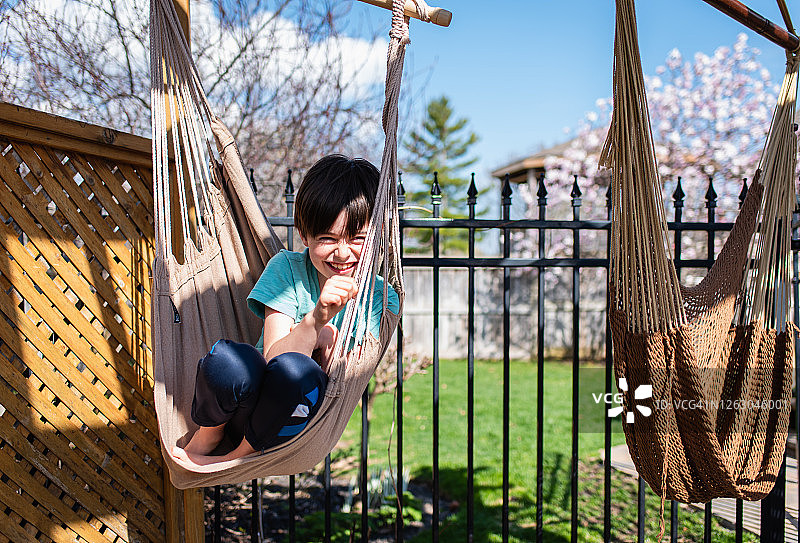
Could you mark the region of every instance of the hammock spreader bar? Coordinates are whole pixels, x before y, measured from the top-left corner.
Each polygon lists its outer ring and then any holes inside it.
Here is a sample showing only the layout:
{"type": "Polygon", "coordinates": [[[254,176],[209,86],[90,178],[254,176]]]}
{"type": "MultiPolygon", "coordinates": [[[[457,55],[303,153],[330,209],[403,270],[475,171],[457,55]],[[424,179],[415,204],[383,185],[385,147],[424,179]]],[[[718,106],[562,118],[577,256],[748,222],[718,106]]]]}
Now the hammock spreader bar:
{"type": "MultiPolygon", "coordinates": [[[[424,13],[418,4],[413,0],[405,0],[402,13],[406,16],[445,27],[449,26],[452,19],[452,12],[441,8],[427,6],[424,13]]],[[[393,9],[393,0],[360,0],[361,2],[391,10],[393,9]]]]}
{"type": "Polygon", "coordinates": [[[800,39],[791,30],[787,30],[779,26],[752,10],[742,3],[737,0],[702,0],[705,2],[754,31],[760,35],[790,52],[796,52],[800,46],[800,39]]]}

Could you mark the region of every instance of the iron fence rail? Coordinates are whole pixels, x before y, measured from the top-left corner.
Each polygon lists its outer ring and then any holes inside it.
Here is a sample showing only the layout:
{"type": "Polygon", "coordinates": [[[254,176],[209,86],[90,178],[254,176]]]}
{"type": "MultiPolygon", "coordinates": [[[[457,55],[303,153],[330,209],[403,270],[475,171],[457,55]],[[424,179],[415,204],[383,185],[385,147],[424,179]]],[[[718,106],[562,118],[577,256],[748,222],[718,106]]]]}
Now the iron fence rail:
{"type": "MultiPolygon", "coordinates": [[[[472,180],[467,197],[468,216],[464,218],[441,218],[442,197],[436,179],[431,190],[432,218],[406,218],[402,209],[406,198],[403,190],[399,193],[402,265],[432,269],[432,438],[431,463],[432,468],[431,539],[435,543],[440,540],[439,414],[440,410],[439,309],[441,268],[465,268],[468,275],[467,340],[467,467],[466,542],[475,539],[475,435],[475,273],[477,269],[502,269],[503,309],[502,503],[501,536],[504,543],[510,539],[510,440],[510,350],[511,270],[516,269],[535,269],[537,335],[535,352],[537,368],[536,391],[536,448],[535,533],[537,542],[544,541],[544,370],[546,325],[545,306],[545,272],[554,268],[569,269],[572,292],[572,417],[569,483],[570,505],[570,542],[578,542],[579,508],[579,414],[578,409],[580,348],[580,269],[585,268],[609,268],[610,242],[606,235],[605,255],[601,257],[581,257],[581,232],[609,231],[611,211],[607,204],[606,220],[586,220],[581,218],[582,196],[576,176],[570,195],[572,220],[547,219],[547,191],[543,176],[538,179],[536,208],[537,219],[511,219],[512,188],[507,177],[501,188],[501,219],[476,218],[477,191],[472,180]],[[411,228],[432,230],[431,256],[404,253],[405,232],[411,228]],[[460,229],[468,233],[467,256],[441,255],[441,230],[460,229]],[[572,246],[569,256],[546,257],[545,240],[547,233],[556,230],[571,233],[572,246]],[[476,257],[477,231],[498,231],[503,256],[476,257]],[[513,256],[512,230],[535,232],[538,239],[534,257],[513,256]]],[[[688,268],[711,268],[717,236],[730,230],[733,223],[716,221],[717,194],[710,179],[705,198],[706,222],[683,222],[684,196],[679,178],[673,197],[674,220],[668,223],[669,230],[674,233],[674,263],[679,275],[688,268]],[[706,258],[684,258],[684,235],[690,232],[705,232],[707,236],[706,258]]],[[[767,543],[784,542],[785,494],[785,462],[775,489],[761,504],[761,541],[767,543]]],[[[361,542],[369,541],[367,474],[369,423],[366,391],[363,400],[360,458],[361,542]]],[[[611,483],[611,418],[604,418],[603,502],[603,541],[611,541],[612,494],[611,483]]],[[[287,249],[293,249],[293,215],[294,193],[290,172],[285,193],[287,216],[269,218],[272,226],[286,229],[287,249]]],[[[331,456],[327,457],[322,474],[325,494],[324,541],[329,543],[332,537],[331,456]]],[[[800,247],[795,214],[792,245],[795,322],[800,322],[798,283],[798,251],[800,247]]],[[[264,532],[260,523],[262,503],[259,481],[253,479],[253,514],[252,541],[260,542],[264,532]]],[[[396,403],[396,473],[403,474],[403,400],[396,403]]],[[[637,478],[637,542],[645,541],[645,483],[637,478]]],[[[289,517],[288,542],[295,543],[297,512],[295,502],[296,484],[293,476],[288,480],[289,517]]],[[[610,332],[606,321],[605,342],[605,393],[613,392],[610,332]]],[[[397,395],[403,399],[403,326],[397,332],[397,395]]],[[[677,542],[680,522],[678,502],[669,505],[669,537],[671,542],[677,542]]],[[[400,495],[395,514],[395,541],[404,542],[403,499],[400,495]]],[[[743,502],[737,499],[734,536],[737,543],[743,541],[743,502]]],[[[213,521],[214,541],[220,541],[220,492],[216,488],[213,521]]],[[[703,541],[711,542],[712,509],[710,502],[704,509],[703,541]]],[[[800,416],[794,419],[794,430],[800,435],[800,416]]],[[[739,197],[741,203],[747,191],[746,181],[739,197]]],[[[800,484],[794,491],[800,497],[800,484]]]]}

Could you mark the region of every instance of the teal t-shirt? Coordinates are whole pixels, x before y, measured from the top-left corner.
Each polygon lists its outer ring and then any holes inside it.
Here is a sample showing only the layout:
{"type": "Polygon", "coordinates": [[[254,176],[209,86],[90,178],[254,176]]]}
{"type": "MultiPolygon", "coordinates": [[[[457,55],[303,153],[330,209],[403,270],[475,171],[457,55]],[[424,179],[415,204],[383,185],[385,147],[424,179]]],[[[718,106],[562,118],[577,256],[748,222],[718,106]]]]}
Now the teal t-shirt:
{"type": "MultiPolygon", "coordinates": [[[[318,274],[308,255],[308,248],[301,252],[282,250],[270,259],[264,271],[247,298],[248,307],[260,318],[264,319],[266,307],[292,317],[295,323],[299,323],[307,313],[313,310],[320,296],[320,290],[318,274]]],[[[382,314],[384,279],[378,275],[375,280],[372,302],[372,310],[368,330],[378,339],[382,314]]],[[[388,309],[395,314],[399,311],[399,301],[397,292],[388,284],[388,309]]],[[[329,322],[339,329],[344,318],[345,308],[329,322]]],[[[259,350],[263,350],[263,332],[256,345],[259,350]]]]}

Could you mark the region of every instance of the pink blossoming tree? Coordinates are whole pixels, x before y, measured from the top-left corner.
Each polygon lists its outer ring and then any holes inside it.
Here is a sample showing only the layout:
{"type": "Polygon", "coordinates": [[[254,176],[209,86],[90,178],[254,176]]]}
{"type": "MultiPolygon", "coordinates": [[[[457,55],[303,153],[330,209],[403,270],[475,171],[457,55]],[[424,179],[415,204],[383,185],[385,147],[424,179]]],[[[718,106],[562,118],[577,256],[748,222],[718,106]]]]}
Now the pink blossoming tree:
{"type": "MultiPolygon", "coordinates": [[[[668,221],[674,218],[673,195],[680,176],[684,196],[683,221],[705,221],[707,216],[706,197],[710,177],[717,195],[715,214],[716,221],[731,221],[736,215],[743,178],[751,178],[757,166],[770,124],[778,89],[757,59],[760,51],[748,45],[747,36],[741,33],[732,47],[720,47],[711,55],[697,52],[690,61],[674,48],[653,76],[645,77],[651,122],[668,221]]],[[[576,129],[568,132],[571,141],[564,153],[546,158],[547,218],[572,219],[571,192],[576,175],[581,195],[581,219],[606,219],[610,171],[598,168],[598,159],[608,128],[612,106],[612,99],[598,99],[595,110],[587,113],[576,129]]],[[[599,356],[604,337],[605,271],[598,268],[586,268],[581,271],[582,316],[598,334],[589,340],[591,350],[599,356]]],[[[571,293],[571,274],[556,270],[546,272],[547,298],[567,312],[571,293]]],[[[572,233],[565,231],[550,231],[545,243],[547,257],[573,256],[572,233]]],[[[606,232],[583,231],[581,235],[581,257],[606,257],[606,232]]],[[[682,241],[683,258],[706,258],[707,233],[683,234],[682,241]]],[[[514,250],[529,256],[537,255],[538,241],[535,231],[515,233],[514,250]]],[[[524,199],[529,217],[538,218],[538,185],[520,185],[516,196],[524,199]]],[[[704,274],[704,270],[684,270],[683,281],[694,284],[704,274]]],[[[726,235],[715,235],[714,242],[718,249],[726,235]]]]}
{"type": "MultiPolygon", "coordinates": [[[[759,50],[748,45],[747,36],[741,33],[733,47],[720,47],[711,56],[698,52],[690,62],[675,48],[670,52],[663,66],[658,67],[654,76],[646,76],[647,92],[653,134],[668,217],[672,217],[672,196],[679,176],[686,196],[683,220],[705,220],[705,197],[710,175],[718,196],[718,220],[731,220],[735,215],[743,179],[752,177],[764,145],[776,99],[777,89],[768,72],[758,61],[759,50]]],[[[598,158],[608,127],[612,105],[611,99],[598,99],[595,110],[587,113],[576,129],[567,132],[572,137],[569,147],[559,156],[550,156],[545,161],[548,198],[548,216],[564,216],[569,213],[570,191],[576,174],[582,195],[582,217],[603,219],[606,214],[606,195],[611,173],[598,167],[598,158]]],[[[526,202],[531,217],[537,216],[537,186],[522,185],[518,193],[526,202]]]]}

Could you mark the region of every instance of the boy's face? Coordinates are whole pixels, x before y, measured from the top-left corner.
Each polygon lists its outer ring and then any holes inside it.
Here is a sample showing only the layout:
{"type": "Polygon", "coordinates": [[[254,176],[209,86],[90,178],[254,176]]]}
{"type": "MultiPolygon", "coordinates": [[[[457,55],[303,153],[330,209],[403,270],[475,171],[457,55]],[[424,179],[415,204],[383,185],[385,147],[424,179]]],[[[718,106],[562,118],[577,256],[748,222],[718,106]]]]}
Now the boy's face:
{"type": "Polygon", "coordinates": [[[338,275],[353,277],[361,255],[361,251],[365,240],[367,227],[366,225],[360,230],[354,238],[349,238],[346,232],[347,218],[346,211],[342,210],[338,216],[335,222],[327,231],[312,237],[301,236],[303,242],[309,249],[309,256],[313,265],[318,272],[321,287],[328,278],[338,275]]]}

